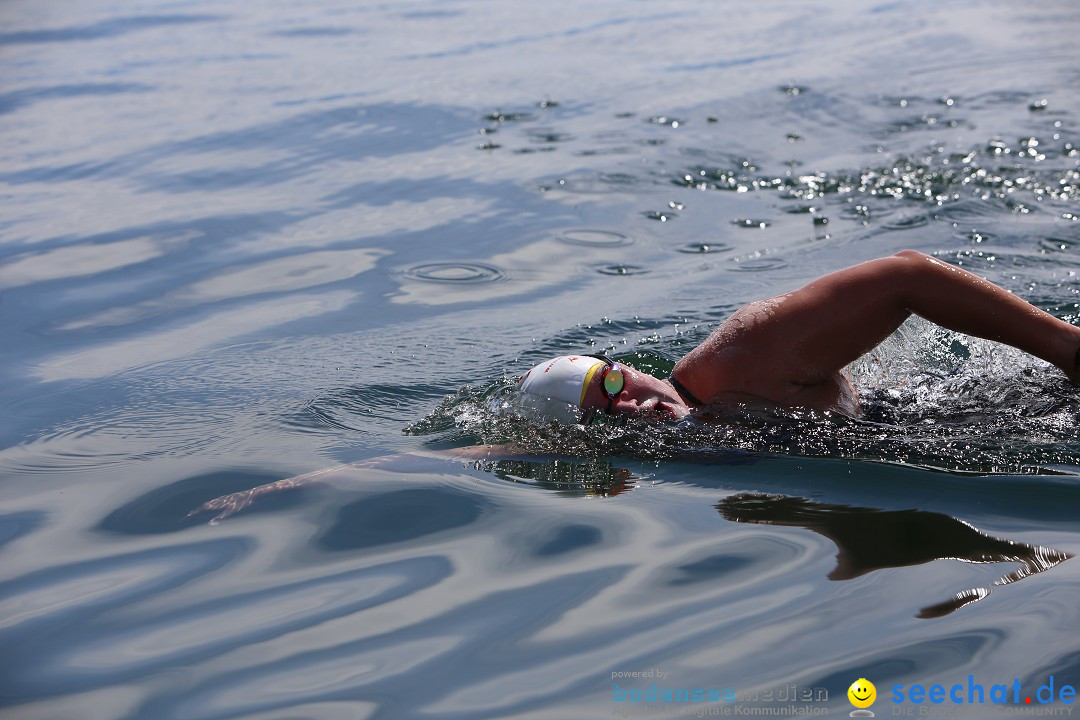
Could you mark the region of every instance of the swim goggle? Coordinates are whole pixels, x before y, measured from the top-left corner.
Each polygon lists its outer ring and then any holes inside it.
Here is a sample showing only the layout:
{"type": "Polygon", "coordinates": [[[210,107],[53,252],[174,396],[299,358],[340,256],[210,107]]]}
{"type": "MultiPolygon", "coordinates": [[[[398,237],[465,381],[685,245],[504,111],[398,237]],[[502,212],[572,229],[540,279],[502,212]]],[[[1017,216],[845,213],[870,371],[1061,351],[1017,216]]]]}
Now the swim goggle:
{"type": "MultiPolygon", "coordinates": [[[[601,390],[608,401],[605,414],[611,415],[614,400],[625,387],[624,369],[617,363],[605,355],[599,354],[585,356],[598,359],[605,363],[605,367],[602,372],[600,386],[601,390]]],[[[587,409],[581,419],[581,424],[588,424],[594,417],[598,408],[594,407],[587,409]]]]}

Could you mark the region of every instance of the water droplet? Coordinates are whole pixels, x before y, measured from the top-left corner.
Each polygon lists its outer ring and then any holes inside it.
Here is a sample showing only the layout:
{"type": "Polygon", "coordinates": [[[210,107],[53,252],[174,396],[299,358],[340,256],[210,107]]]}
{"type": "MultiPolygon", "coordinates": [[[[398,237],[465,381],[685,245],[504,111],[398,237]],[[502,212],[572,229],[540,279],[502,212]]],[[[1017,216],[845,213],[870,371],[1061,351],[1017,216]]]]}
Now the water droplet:
{"type": "Polygon", "coordinates": [[[615,264],[602,266],[596,269],[602,274],[622,276],[645,274],[649,272],[647,269],[639,266],[622,264],[615,264]]]}
{"type": "Polygon", "coordinates": [[[749,228],[754,228],[763,229],[769,227],[770,223],[767,221],[759,219],[745,218],[732,219],[730,223],[738,227],[749,228]]]}
{"type": "Polygon", "coordinates": [[[957,238],[974,244],[979,244],[996,240],[997,235],[973,228],[966,232],[961,232],[956,235],[957,238]]]}
{"type": "Polygon", "coordinates": [[[499,123],[508,122],[521,122],[534,119],[535,116],[529,113],[504,113],[498,110],[496,110],[481,118],[486,121],[499,123]]]}
{"type": "Polygon", "coordinates": [[[729,245],[721,243],[691,243],[677,248],[678,252],[690,254],[714,254],[728,251],[732,248],[729,245]]]}
{"type": "Polygon", "coordinates": [[[681,124],[685,124],[685,122],[679,119],[663,115],[659,116],[653,116],[649,118],[648,122],[652,124],[665,125],[674,128],[678,128],[681,124]]]}

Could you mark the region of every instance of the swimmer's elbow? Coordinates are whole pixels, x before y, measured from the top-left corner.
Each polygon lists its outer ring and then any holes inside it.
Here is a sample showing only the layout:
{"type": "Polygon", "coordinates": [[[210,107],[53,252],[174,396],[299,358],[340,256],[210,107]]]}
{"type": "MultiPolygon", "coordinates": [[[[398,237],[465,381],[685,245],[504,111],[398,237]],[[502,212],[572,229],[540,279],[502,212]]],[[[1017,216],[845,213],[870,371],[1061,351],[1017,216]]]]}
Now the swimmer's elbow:
{"type": "Polygon", "coordinates": [[[902,258],[908,260],[915,260],[928,259],[931,257],[924,253],[913,249],[905,249],[895,253],[893,257],[902,258]]]}

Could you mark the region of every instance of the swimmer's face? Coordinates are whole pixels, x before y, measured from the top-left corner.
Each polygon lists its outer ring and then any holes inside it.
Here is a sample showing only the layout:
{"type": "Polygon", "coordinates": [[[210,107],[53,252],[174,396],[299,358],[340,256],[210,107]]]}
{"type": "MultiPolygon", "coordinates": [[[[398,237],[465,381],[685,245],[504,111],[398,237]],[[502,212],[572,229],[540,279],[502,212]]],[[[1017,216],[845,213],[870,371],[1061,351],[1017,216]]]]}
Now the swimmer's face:
{"type": "MultiPolygon", "coordinates": [[[[624,384],[622,391],[611,400],[612,415],[631,415],[658,416],[671,419],[677,419],[689,414],[689,409],[671,385],[650,375],[639,371],[622,363],[618,363],[623,370],[624,384]]],[[[605,411],[609,401],[601,387],[600,373],[597,373],[586,392],[584,409],[596,408],[601,412],[605,411]]]]}
{"type": "Polygon", "coordinates": [[[857,708],[866,708],[872,705],[876,698],[876,688],[872,683],[864,678],[860,678],[849,687],[848,692],[849,701],[857,708]]]}

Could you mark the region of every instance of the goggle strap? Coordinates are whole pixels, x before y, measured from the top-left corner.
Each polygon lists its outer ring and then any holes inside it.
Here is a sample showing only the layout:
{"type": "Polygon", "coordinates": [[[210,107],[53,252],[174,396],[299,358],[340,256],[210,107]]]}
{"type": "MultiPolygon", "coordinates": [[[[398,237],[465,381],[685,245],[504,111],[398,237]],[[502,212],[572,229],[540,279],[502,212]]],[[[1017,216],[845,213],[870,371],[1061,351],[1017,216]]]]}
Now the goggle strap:
{"type": "MultiPolygon", "coordinates": [[[[593,364],[586,374],[581,390],[578,406],[580,407],[584,405],[587,390],[592,380],[596,373],[598,368],[605,366],[605,362],[601,361],[593,364]]],[[[586,356],[590,358],[595,356],[586,356]]]]}

